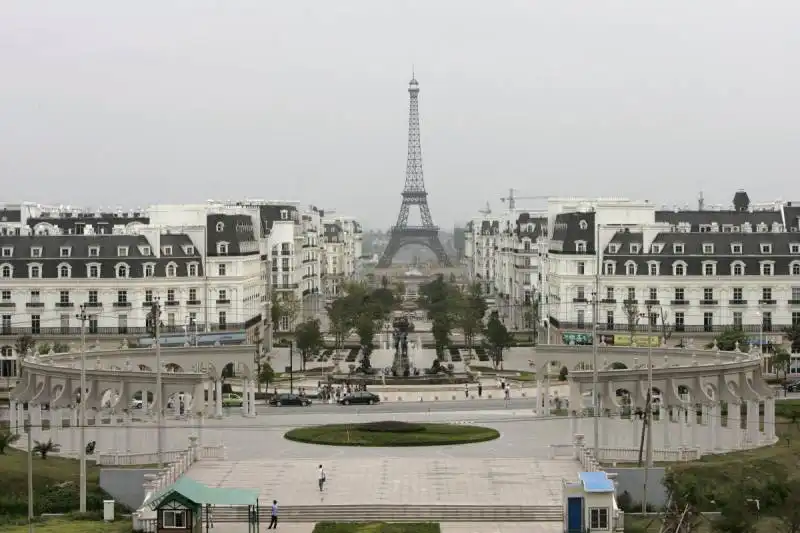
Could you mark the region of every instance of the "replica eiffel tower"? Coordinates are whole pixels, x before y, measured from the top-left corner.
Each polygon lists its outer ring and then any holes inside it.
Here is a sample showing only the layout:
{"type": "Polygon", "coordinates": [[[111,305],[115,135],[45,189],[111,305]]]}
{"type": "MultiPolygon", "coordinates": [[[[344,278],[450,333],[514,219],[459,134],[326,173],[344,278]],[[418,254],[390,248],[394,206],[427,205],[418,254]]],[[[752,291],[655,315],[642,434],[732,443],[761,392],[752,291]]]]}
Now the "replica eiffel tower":
{"type": "Polygon", "coordinates": [[[402,202],[397,221],[391,232],[390,240],[378,263],[379,269],[391,266],[394,257],[401,247],[408,245],[418,245],[426,247],[435,254],[440,266],[451,266],[451,262],[439,239],[439,228],[434,224],[428,204],[423,175],[418,97],[420,88],[417,81],[413,75],[408,88],[410,97],[408,153],[405,184],[402,194],[402,202]],[[417,206],[420,212],[421,226],[408,226],[410,206],[417,206]]]}

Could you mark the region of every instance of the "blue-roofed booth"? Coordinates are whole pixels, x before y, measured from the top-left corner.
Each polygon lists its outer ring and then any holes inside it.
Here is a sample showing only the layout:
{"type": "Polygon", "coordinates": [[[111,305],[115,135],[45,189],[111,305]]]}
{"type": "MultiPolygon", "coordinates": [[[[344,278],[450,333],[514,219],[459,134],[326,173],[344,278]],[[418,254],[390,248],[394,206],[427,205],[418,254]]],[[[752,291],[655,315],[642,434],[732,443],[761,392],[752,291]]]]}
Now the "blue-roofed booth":
{"type": "Polygon", "coordinates": [[[612,474],[601,471],[581,472],[575,482],[564,481],[563,489],[564,511],[564,530],[568,533],[582,533],[600,531],[624,531],[623,514],[618,507],[615,495],[615,485],[612,474]]]}

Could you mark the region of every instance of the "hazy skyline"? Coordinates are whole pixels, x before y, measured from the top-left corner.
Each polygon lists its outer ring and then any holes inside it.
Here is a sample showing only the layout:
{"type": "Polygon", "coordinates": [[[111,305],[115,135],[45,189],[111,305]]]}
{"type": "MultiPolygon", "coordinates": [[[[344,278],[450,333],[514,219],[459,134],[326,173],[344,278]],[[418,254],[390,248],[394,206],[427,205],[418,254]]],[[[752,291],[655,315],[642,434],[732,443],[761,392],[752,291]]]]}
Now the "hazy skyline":
{"type": "Polygon", "coordinates": [[[358,217],[369,227],[384,229],[395,222],[405,175],[409,78],[413,64],[419,81],[423,164],[433,218],[443,229],[470,218],[489,201],[496,210],[510,186],[523,195],[624,196],[666,204],[694,204],[701,189],[709,204],[729,203],[736,189],[745,188],[753,201],[800,199],[796,182],[800,128],[798,64],[800,5],[787,1],[631,2],[444,1],[200,1],[6,0],[0,4],[0,169],[4,200],[133,207],[151,204],[251,198],[294,200],[358,217]]]}

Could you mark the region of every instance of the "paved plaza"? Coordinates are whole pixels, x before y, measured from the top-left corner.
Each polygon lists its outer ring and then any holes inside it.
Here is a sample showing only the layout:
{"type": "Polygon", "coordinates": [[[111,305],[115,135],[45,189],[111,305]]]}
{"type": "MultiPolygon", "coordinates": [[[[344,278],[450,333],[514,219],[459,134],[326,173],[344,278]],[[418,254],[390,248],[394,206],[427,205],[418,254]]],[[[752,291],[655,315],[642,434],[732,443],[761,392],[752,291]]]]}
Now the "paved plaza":
{"type": "MultiPolygon", "coordinates": [[[[563,526],[561,522],[514,522],[510,523],[441,523],[441,533],[563,533],[563,526]]],[[[278,530],[284,533],[311,533],[314,527],[314,523],[280,523],[278,530]]],[[[213,529],[214,533],[248,533],[248,524],[217,523],[213,529]]]]}

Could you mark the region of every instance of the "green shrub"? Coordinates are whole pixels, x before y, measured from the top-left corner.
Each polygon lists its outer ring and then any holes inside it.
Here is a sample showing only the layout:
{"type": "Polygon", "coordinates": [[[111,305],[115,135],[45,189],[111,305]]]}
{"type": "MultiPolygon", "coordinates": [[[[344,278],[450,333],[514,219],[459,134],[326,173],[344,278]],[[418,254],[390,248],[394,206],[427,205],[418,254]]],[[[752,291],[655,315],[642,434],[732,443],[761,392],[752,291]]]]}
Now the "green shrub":
{"type": "Polygon", "coordinates": [[[359,424],[356,428],[364,431],[375,432],[409,433],[424,431],[426,428],[420,424],[398,421],[378,421],[359,424]]]}

